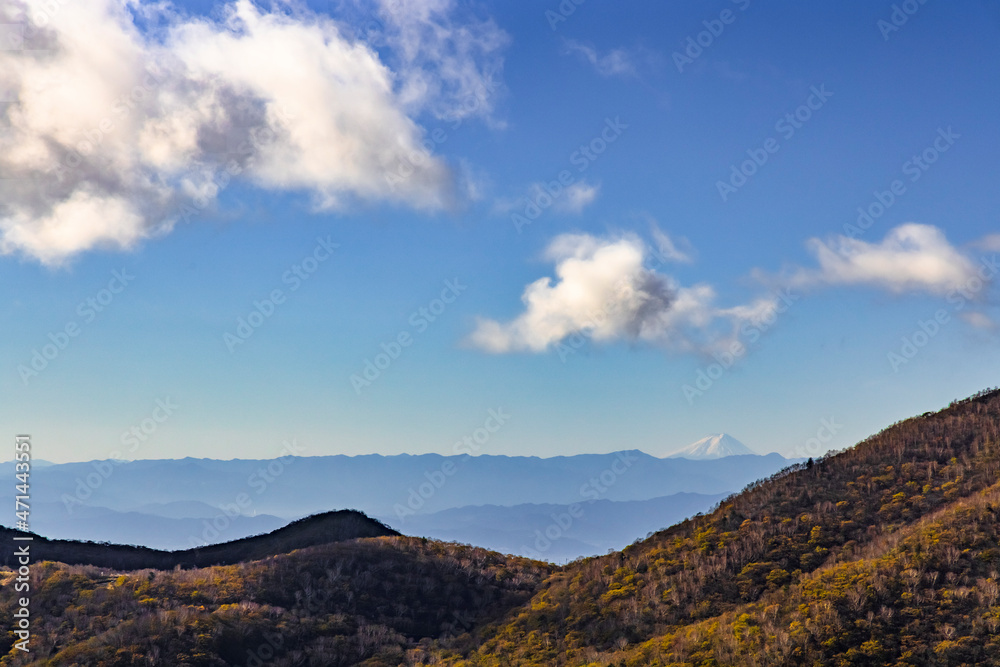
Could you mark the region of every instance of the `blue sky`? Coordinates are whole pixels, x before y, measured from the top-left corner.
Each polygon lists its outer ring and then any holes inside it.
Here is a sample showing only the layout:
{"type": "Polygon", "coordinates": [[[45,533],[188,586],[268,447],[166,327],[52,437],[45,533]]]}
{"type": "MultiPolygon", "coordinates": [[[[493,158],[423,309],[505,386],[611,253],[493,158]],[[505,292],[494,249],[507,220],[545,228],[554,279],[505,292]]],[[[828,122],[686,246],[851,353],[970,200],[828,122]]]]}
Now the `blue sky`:
{"type": "Polygon", "coordinates": [[[1000,133],[1000,12],[987,2],[911,3],[907,20],[892,31],[893,3],[581,3],[564,21],[552,19],[560,3],[426,3],[405,9],[388,0],[377,5],[340,2],[269,6],[181,3],[159,13],[124,12],[111,2],[4,18],[15,44],[1,53],[7,134],[0,214],[2,430],[33,435],[37,458],[272,458],[293,437],[311,454],[449,452],[500,407],[511,415],[482,453],[549,456],[636,448],[661,455],[710,433],[726,431],[758,451],[799,455],[846,447],[896,421],[997,384],[1000,356],[991,259],[1000,252],[997,217],[1000,133]],[[106,118],[114,123],[57,188],[51,172],[106,118]],[[227,338],[276,289],[281,300],[246,340],[227,338]],[[854,239],[845,227],[893,187],[893,203],[854,239]],[[749,158],[768,158],[723,199],[719,184],[749,158]],[[47,30],[63,48],[47,61],[30,44],[47,30]],[[232,147],[249,138],[251,159],[228,177],[232,147]],[[677,57],[699,33],[706,46],[678,70],[677,57]],[[146,85],[130,114],[117,114],[113,102],[146,85]],[[145,422],[145,441],[125,452],[121,435],[145,422]],[[546,207],[542,187],[565,173],[567,186],[546,207]],[[392,360],[377,355],[400,335],[411,342],[392,360]],[[526,196],[543,204],[541,214],[525,226],[526,196]],[[815,447],[824,419],[838,424],[833,437],[815,447]],[[791,133],[778,122],[798,109],[803,120],[791,133]],[[107,38],[76,41],[88,21],[107,38]],[[389,183],[410,155],[414,174],[389,183]],[[144,58],[160,63],[153,79],[143,79],[144,58]],[[594,324],[594,304],[607,304],[606,318],[594,324]],[[168,399],[177,407],[166,416],[156,403],[168,399]],[[725,370],[726,350],[742,350],[725,370]],[[309,279],[289,278],[305,263],[309,279]],[[926,150],[934,164],[913,165],[926,150]],[[535,301],[521,301],[535,283],[535,301]]]}

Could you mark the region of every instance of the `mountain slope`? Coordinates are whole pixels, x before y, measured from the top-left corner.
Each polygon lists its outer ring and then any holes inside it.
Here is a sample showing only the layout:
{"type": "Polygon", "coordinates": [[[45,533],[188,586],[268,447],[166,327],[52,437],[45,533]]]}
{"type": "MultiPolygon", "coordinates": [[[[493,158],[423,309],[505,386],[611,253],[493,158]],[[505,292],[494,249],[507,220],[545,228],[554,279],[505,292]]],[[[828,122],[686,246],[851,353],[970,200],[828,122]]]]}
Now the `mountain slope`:
{"type": "MultiPolygon", "coordinates": [[[[499,617],[528,598],[551,567],[545,564],[504,556],[477,548],[402,537],[384,537],[321,545],[252,562],[193,570],[141,571],[108,575],[96,568],[48,562],[33,564],[30,654],[13,649],[14,633],[0,632],[0,664],[48,666],[87,665],[197,667],[318,665],[340,667],[362,664],[387,667],[407,662],[406,653],[419,643],[457,633],[499,617]]],[[[11,582],[13,571],[0,572],[0,612],[6,620],[14,617],[17,595],[11,582]]]]}
{"type": "Polygon", "coordinates": [[[671,454],[666,458],[683,458],[691,460],[706,460],[717,459],[730,456],[757,455],[755,452],[738,440],[727,434],[723,433],[703,438],[671,454]]]}
{"type": "MultiPolygon", "coordinates": [[[[493,664],[501,655],[512,664],[616,664],[630,655],[627,647],[672,641],[690,631],[697,637],[700,622],[715,623],[742,613],[765,596],[806,581],[809,574],[824,566],[859,562],[891,536],[937,511],[946,511],[997,483],[1000,466],[1000,391],[993,390],[953,404],[945,410],[900,422],[844,452],[824,458],[812,465],[797,465],[726,500],[711,514],[686,521],[612,555],[575,562],[551,576],[527,605],[511,613],[506,621],[481,630],[474,642],[442,651],[439,657],[467,655],[477,664],[493,664]]],[[[1000,570],[1000,550],[987,540],[983,551],[988,567],[1000,570]]],[[[832,664],[832,648],[819,648],[825,664],[832,664]]],[[[626,664],[668,664],[659,658],[651,662],[631,661],[626,664]]],[[[716,655],[707,664],[729,664],[716,655]]],[[[962,528],[977,535],[975,523],[962,528]]]]}
{"type": "Polygon", "coordinates": [[[825,566],[791,585],[768,593],[757,601],[711,621],[703,621],[692,627],[700,639],[695,646],[679,631],[631,651],[632,660],[641,659],[643,664],[695,664],[708,655],[723,663],[735,665],[786,664],[839,665],[883,664],[914,665],[995,665],[1000,655],[1000,618],[997,547],[1000,543],[1000,483],[981,493],[955,502],[920,522],[874,542],[860,559],[825,566]]]}

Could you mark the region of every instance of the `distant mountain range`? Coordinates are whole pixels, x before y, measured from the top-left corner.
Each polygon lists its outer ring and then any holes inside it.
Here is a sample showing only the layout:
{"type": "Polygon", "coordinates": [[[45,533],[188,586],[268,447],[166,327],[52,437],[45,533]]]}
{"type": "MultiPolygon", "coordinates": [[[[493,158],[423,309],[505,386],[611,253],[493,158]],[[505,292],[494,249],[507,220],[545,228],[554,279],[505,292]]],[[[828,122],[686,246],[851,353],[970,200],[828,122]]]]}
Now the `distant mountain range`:
{"type": "Polygon", "coordinates": [[[424,536],[445,541],[455,541],[484,547],[494,551],[556,562],[565,562],[581,556],[602,555],[698,513],[709,511],[727,494],[680,493],[647,500],[623,501],[596,500],[576,505],[540,504],[524,504],[507,507],[496,505],[469,506],[409,517],[402,521],[395,517],[379,517],[387,524],[404,534],[424,536]]]}
{"type": "MultiPolygon", "coordinates": [[[[355,509],[380,519],[401,532],[462,542],[557,561],[603,553],[698,512],[709,511],[722,497],[793,463],[778,455],[742,455],[702,460],[654,457],[634,449],[612,453],[554,457],[402,455],[292,457],[270,460],[219,460],[205,459],[106,461],[46,465],[33,469],[31,529],[52,538],[104,541],[173,550],[192,548],[268,532],[297,518],[337,509],[355,509]],[[565,516],[574,505],[581,506],[570,527],[562,528],[554,517],[565,516]],[[543,551],[535,545],[546,530],[555,537],[543,551]]],[[[13,475],[13,463],[0,463],[0,477],[13,475]]],[[[14,504],[9,492],[4,493],[0,503],[14,504]]]]}
{"type": "MultiPolygon", "coordinates": [[[[45,536],[59,539],[134,544],[161,550],[181,550],[208,543],[239,539],[272,531],[287,524],[289,519],[268,514],[229,516],[217,507],[194,501],[177,505],[186,507],[189,514],[168,505],[142,505],[128,511],[119,511],[100,506],[85,505],[75,506],[71,514],[61,502],[32,500],[30,530],[45,536]],[[211,520],[221,517],[218,522],[224,530],[215,529],[211,520]],[[161,512],[175,512],[175,516],[164,516],[161,512]]],[[[13,504],[12,496],[0,496],[0,502],[13,504]]]]}
{"type": "MultiPolygon", "coordinates": [[[[0,607],[30,620],[31,654],[11,664],[96,665],[320,665],[332,667],[410,665],[604,665],[731,665],[735,667],[922,665],[1000,667],[1000,438],[1000,390],[992,388],[936,412],[898,422],[847,450],[788,467],[723,500],[713,511],[688,519],[615,552],[561,566],[464,545],[404,536],[354,511],[334,512],[308,518],[263,536],[175,554],[128,547],[45,540],[15,543],[13,530],[0,530],[0,607]],[[11,567],[30,544],[32,567],[30,579],[11,567]],[[188,569],[213,562],[230,565],[188,569]]],[[[406,520],[446,526],[471,521],[490,538],[523,528],[510,523],[533,512],[550,526],[540,532],[570,535],[592,517],[611,529],[636,512],[678,511],[684,497],[672,497],[657,511],[655,499],[512,507],[457,508],[406,520]]],[[[30,632],[20,621],[0,638],[0,653],[12,656],[14,641],[30,632]]],[[[743,456],[696,463],[753,462],[743,456]]]]}
{"type": "Polygon", "coordinates": [[[702,460],[717,459],[730,456],[757,455],[757,453],[738,440],[728,434],[722,433],[703,438],[682,449],[670,454],[668,458],[683,458],[691,460],[702,460]]]}

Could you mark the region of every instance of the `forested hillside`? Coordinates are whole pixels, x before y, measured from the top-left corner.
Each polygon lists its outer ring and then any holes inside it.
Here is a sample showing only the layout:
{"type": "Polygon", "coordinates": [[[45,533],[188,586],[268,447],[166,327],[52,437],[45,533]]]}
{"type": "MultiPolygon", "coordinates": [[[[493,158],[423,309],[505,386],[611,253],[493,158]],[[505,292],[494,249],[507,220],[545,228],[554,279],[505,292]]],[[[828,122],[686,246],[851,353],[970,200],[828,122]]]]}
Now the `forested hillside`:
{"type": "MultiPolygon", "coordinates": [[[[49,562],[33,565],[31,654],[13,650],[13,633],[3,633],[0,665],[128,666],[316,665],[396,665],[408,660],[406,650],[418,641],[457,633],[497,617],[529,597],[550,570],[546,564],[503,556],[480,549],[413,538],[384,537],[333,543],[247,563],[190,570],[113,572],[89,566],[71,566],[49,562]]],[[[14,611],[13,571],[1,572],[0,618],[11,619],[14,611]]]]}
{"type": "MultiPolygon", "coordinates": [[[[942,664],[984,664],[984,637],[1000,615],[995,593],[1000,557],[996,536],[996,499],[1000,489],[1000,391],[991,390],[952,404],[948,409],[900,422],[844,452],[784,471],[724,501],[715,512],[685,522],[613,554],[572,564],[550,576],[531,601],[502,622],[480,630],[469,644],[438,652],[452,664],[682,665],[747,664],[930,664],[932,656],[942,664]]],[[[1000,653],[988,658],[1000,665],[1000,653]]]]}
{"type": "MultiPolygon", "coordinates": [[[[601,667],[755,665],[1000,665],[1000,390],[989,390],[932,413],[897,423],[846,451],[791,467],[724,500],[715,511],[665,529],[618,552],[557,567],[471,547],[406,537],[381,537],[335,542],[232,565],[190,570],[112,572],[88,566],[36,563],[33,574],[34,653],[29,657],[11,650],[12,635],[5,636],[3,665],[258,665],[451,665],[455,666],[562,665],[601,667]]],[[[14,601],[12,586],[3,585],[0,614],[10,619],[14,601]]],[[[7,585],[14,573],[0,572],[7,585]]]]}

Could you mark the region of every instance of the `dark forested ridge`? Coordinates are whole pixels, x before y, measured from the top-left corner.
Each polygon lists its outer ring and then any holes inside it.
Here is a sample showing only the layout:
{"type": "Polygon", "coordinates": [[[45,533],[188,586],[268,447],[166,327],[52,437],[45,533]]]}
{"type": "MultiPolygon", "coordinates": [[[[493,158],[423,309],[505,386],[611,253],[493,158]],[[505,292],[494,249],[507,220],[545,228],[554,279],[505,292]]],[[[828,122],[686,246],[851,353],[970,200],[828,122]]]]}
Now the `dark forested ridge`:
{"type": "Polygon", "coordinates": [[[33,560],[50,560],[70,564],[90,565],[121,570],[187,568],[229,564],[260,559],[302,548],[333,542],[359,538],[400,535],[399,533],[380,522],[354,510],[343,510],[315,515],[298,520],[269,533],[199,548],[177,551],[164,551],[143,547],[65,540],[51,540],[29,533],[23,533],[0,526],[0,564],[8,566],[13,565],[13,552],[17,545],[11,538],[15,535],[32,535],[31,549],[33,560]]]}
{"type": "MultiPolygon", "coordinates": [[[[496,619],[526,600],[550,571],[548,564],[506,557],[481,549],[414,538],[382,537],[325,544],[262,560],[191,570],[110,572],[90,566],[73,566],[49,562],[32,566],[32,652],[27,655],[13,648],[14,636],[4,632],[1,665],[50,665],[54,667],[109,665],[149,666],[304,665],[395,665],[405,662],[408,647],[496,619]]],[[[0,618],[11,619],[14,611],[13,572],[1,572],[0,618]]]]}
{"type": "MultiPolygon", "coordinates": [[[[92,568],[50,563],[36,566],[32,576],[39,630],[37,664],[70,665],[249,665],[248,652],[264,646],[265,665],[580,665],[607,667],[651,665],[1000,665],[1000,390],[990,390],[887,428],[850,449],[784,470],[723,501],[715,511],[668,528],[617,552],[556,567],[470,547],[404,537],[384,537],[334,543],[236,565],[173,572],[147,571],[106,574],[92,568]]],[[[13,595],[5,584],[0,602],[0,617],[9,618],[13,595]]],[[[0,664],[31,664],[9,652],[0,664]]]]}

